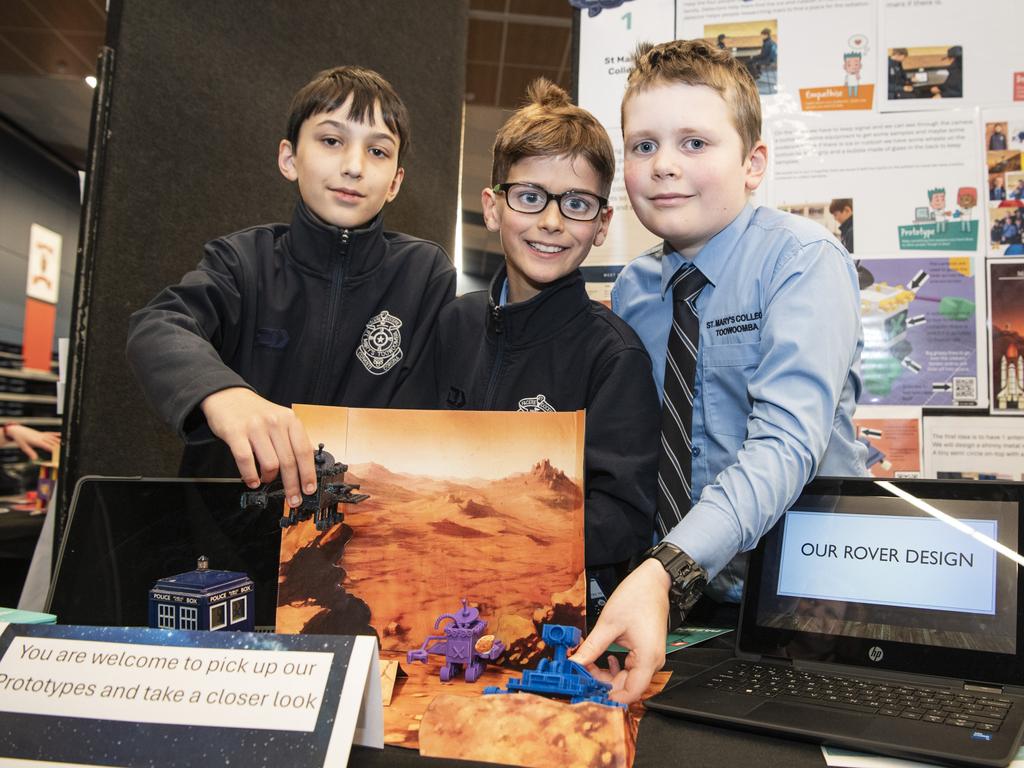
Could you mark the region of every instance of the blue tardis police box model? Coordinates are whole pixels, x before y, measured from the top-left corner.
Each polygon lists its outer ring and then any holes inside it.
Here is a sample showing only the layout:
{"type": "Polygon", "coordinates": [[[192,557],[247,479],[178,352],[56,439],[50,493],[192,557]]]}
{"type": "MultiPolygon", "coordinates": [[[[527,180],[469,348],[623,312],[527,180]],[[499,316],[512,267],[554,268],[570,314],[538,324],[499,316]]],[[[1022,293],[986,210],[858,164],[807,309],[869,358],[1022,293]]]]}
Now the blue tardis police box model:
{"type": "Polygon", "coordinates": [[[209,569],[208,557],[200,556],[195,570],[160,579],[149,592],[149,627],[165,629],[201,630],[229,630],[252,631],[254,627],[255,590],[253,581],[244,573],[209,569]]]}

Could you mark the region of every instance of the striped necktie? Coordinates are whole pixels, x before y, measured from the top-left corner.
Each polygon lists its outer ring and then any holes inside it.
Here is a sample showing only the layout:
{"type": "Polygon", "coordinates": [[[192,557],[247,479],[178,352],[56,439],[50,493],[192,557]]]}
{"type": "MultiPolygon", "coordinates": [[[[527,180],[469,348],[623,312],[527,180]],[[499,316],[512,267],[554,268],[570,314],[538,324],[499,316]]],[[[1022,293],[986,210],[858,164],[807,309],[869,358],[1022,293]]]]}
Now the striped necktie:
{"type": "Polygon", "coordinates": [[[699,322],[696,306],[696,299],[708,281],[698,268],[687,263],[672,277],[673,319],[667,346],[658,477],[658,494],[656,523],[660,536],[664,537],[683,517],[691,507],[691,435],[693,408],[693,394],[699,336],[699,322]]]}

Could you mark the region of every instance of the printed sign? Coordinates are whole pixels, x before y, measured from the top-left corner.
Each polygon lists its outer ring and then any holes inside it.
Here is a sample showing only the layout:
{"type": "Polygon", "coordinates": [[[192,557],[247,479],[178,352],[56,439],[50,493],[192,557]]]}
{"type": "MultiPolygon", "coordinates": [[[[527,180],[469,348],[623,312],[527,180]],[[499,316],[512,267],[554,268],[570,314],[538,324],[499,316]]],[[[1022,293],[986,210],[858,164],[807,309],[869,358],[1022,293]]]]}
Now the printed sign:
{"type": "Polygon", "coordinates": [[[374,637],[329,636],[284,636],[235,632],[191,632],[130,628],[0,625],[0,757],[80,764],[141,764],[153,761],[157,744],[174,744],[173,750],[160,749],[159,761],[165,765],[190,766],[203,761],[255,763],[344,765],[352,743],[383,747],[382,710],[374,637]]]}

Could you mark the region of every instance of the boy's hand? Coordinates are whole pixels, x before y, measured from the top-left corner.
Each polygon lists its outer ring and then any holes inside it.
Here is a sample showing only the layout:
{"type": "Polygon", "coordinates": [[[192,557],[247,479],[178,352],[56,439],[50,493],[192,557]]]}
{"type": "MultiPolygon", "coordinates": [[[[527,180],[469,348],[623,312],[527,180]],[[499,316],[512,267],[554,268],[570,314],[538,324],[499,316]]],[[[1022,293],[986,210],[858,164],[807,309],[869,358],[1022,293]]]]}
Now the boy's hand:
{"type": "Polygon", "coordinates": [[[316,491],[316,479],[312,447],[304,427],[292,410],[269,402],[247,388],[233,387],[216,392],[208,396],[201,402],[200,407],[213,433],[227,444],[235,460],[243,481],[251,488],[272,481],[280,471],[288,506],[295,507],[301,503],[301,488],[308,494],[316,491]]]}
{"type": "Polygon", "coordinates": [[[597,677],[613,684],[611,698],[626,704],[639,700],[649,686],[654,674],[664,666],[669,607],[668,594],[671,581],[668,574],[658,561],[649,559],[639,565],[615,590],[604,607],[593,630],[570,659],[585,666],[597,677]],[[608,671],[602,670],[594,664],[612,642],[629,649],[624,669],[620,669],[616,659],[610,658],[608,671]]]}

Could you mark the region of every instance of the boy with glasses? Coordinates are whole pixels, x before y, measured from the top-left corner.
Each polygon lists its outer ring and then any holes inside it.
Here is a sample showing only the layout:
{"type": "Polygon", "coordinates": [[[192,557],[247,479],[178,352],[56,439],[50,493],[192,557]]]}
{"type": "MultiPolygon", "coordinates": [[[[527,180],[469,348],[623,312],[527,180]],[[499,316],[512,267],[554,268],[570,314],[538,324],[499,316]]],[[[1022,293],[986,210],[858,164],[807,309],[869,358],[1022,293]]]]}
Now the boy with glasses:
{"type": "Polygon", "coordinates": [[[653,535],[659,407],[648,356],[635,333],[604,306],[589,299],[579,266],[593,246],[604,241],[612,214],[607,199],[615,168],[613,148],[605,130],[590,113],[572,104],[564,90],[541,78],[527,92],[531,102],[512,115],[498,133],[493,151],[492,186],[482,190],[483,217],[489,230],[499,234],[506,261],[487,291],[467,294],[444,308],[439,318],[430,370],[421,370],[405,405],[474,410],[567,411],[586,409],[585,473],[585,532],[590,620],[618,581],[631,557],[649,546],[653,535]],[[420,399],[432,389],[437,397],[433,403],[420,399]]]}

